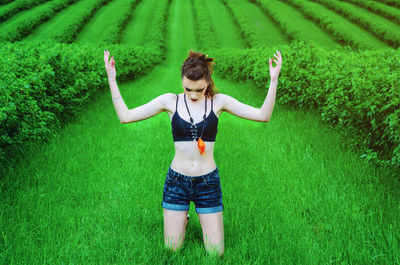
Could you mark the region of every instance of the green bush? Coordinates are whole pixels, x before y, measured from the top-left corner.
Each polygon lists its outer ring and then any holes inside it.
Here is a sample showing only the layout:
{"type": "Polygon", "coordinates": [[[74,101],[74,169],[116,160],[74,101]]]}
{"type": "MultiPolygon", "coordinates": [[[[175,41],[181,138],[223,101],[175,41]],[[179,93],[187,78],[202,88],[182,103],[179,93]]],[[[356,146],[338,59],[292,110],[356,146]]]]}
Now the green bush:
{"type": "Polygon", "coordinates": [[[13,24],[7,27],[0,32],[0,41],[19,41],[32,32],[34,28],[49,19],[56,15],[57,12],[76,2],[78,0],[61,0],[56,2],[52,1],[39,6],[34,12],[30,11],[24,15],[23,19],[17,24],[13,24]]]}
{"type": "Polygon", "coordinates": [[[0,52],[7,55],[0,63],[0,73],[2,77],[0,84],[0,160],[6,159],[13,151],[21,148],[24,143],[45,140],[52,134],[52,130],[70,118],[77,115],[92,97],[94,93],[100,89],[107,89],[108,82],[103,57],[105,48],[110,50],[118,62],[117,66],[118,80],[131,79],[146,73],[148,69],[160,61],[162,53],[160,48],[152,46],[140,47],[132,47],[127,45],[93,44],[78,45],[45,41],[41,42],[1,42],[0,52]]]}
{"type": "Polygon", "coordinates": [[[222,75],[235,80],[253,79],[260,87],[268,87],[269,75],[268,60],[278,48],[282,51],[283,64],[279,80],[276,99],[278,104],[290,104],[300,108],[314,108],[320,111],[322,119],[339,128],[352,139],[354,146],[363,148],[365,152],[361,157],[366,157],[381,165],[400,166],[400,49],[396,50],[384,49],[380,50],[354,51],[348,49],[329,51],[310,43],[296,41],[288,45],[271,48],[233,49],[210,49],[205,52],[216,59],[215,71],[222,75]]]}
{"type": "MultiPolygon", "coordinates": [[[[42,4],[42,3],[50,0],[16,0],[10,4],[1,9],[0,14],[0,20],[1,22],[6,20],[22,10],[26,10],[38,5],[42,4]]],[[[0,1],[0,4],[4,4],[7,2],[12,2],[10,1],[6,1],[2,0],[4,1],[0,1]]]]}

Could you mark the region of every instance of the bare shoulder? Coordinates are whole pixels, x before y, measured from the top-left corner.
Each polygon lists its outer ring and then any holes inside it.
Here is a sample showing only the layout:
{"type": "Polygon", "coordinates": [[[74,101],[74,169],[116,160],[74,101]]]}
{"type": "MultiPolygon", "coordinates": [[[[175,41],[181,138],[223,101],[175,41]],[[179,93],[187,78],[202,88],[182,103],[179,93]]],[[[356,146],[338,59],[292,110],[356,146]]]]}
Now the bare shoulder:
{"type": "Polygon", "coordinates": [[[225,106],[227,100],[229,100],[229,96],[225,94],[221,93],[215,93],[213,97],[213,103],[215,111],[217,115],[218,118],[224,110],[224,106],[225,106]]]}
{"type": "Polygon", "coordinates": [[[164,107],[164,110],[171,113],[175,111],[175,106],[176,98],[177,98],[176,94],[172,93],[166,93],[161,95],[160,94],[159,99],[160,101],[164,107]]]}
{"type": "Polygon", "coordinates": [[[221,111],[223,111],[225,106],[226,102],[228,102],[233,98],[228,95],[221,93],[216,93],[214,96],[214,101],[216,105],[220,106],[221,111]]]}

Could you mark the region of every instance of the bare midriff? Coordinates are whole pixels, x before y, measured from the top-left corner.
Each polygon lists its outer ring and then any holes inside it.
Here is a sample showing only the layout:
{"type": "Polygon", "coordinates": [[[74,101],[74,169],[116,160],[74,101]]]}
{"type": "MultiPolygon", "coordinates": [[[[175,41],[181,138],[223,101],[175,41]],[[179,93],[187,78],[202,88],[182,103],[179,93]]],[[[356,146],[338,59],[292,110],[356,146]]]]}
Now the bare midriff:
{"type": "Polygon", "coordinates": [[[206,174],[212,171],[216,168],[216,164],[214,160],[213,154],[214,146],[215,142],[211,142],[205,141],[205,155],[200,155],[200,152],[197,146],[197,142],[195,139],[194,141],[180,142],[174,142],[175,148],[175,155],[171,164],[171,169],[182,174],[189,176],[198,176],[206,174]]]}
{"type": "MultiPolygon", "coordinates": [[[[193,139],[192,141],[178,141],[174,142],[175,150],[175,155],[170,166],[176,172],[189,176],[198,176],[206,174],[212,171],[217,167],[213,156],[214,146],[215,142],[205,141],[205,155],[200,155],[200,151],[197,145],[197,140],[193,139]]],[[[171,104],[168,110],[168,114],[171,121],[175,111],[176,101],[176,94],[171,99],[171,104]]],[[[201,120],[204,110],[204,104],[197,109],[192,109],[192,115],[195,113],[199,113],[195,119],[196,123],[201,120]]],[[[181,102],[178,107],[181,114],[185,120],[189,120],[189,116],[186,112],[186,107],[181,102]]],[[[214,103],[213,110],[217,117],[218,118],[220,114],[219,111],[220,110],[219,103],[216,97],[214,97],[214,103]]],[[[208,101],[207,115],[209,115],[211,108],[211,102],[208,101]]],[[[179,94],[180,98],[183,98],[183,93],[179,94]]]]}

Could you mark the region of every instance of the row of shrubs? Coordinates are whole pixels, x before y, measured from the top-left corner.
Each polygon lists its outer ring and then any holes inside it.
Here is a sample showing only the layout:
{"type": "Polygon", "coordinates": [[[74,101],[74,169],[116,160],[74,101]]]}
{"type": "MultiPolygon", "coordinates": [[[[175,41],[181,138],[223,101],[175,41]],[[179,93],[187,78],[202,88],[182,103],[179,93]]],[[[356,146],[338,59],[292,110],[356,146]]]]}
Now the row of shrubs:
{"type": "Polygon", "coordinates": [[[400,10],[395,8],[388,8],[388,7],[374,1],[368,0],[344,0],[344,1],[352,3],[364,8],[365,8],[379,15],[394,21],[394,22],[399,23],[400,23],[400,10]]]}
{"type": "Polygon", "coordinates": [[[166,44],[165,39],[166,25],[168,14],[169,7],[172,0],[158,0],[157,8],[154,12],[152,19],[149,25],[148,24],[149,31],[145,39],[146,46],[150,45],[151,46],[160,47],[163,51],[163,58],[165,58],[165,46],[166,44]]]}
{"type": "Polygon", "coordinates": [[[49,38],[58,42],[72,43],[75,38],[79,32],[83,27],[94,15],[99,8],[105,5],[112,0],[88,0],[86,1],[82,1],[78,2],[76,6],[70,7],[74,9],[74,14],[69,16],[68,21],[64,21],[56,31],[52,34],[51,34],[49,38]]]}
{"type": "Polygon", "coordinates": [[[400,46],[400,33],[395,31],[387,25],[379,22],[372,19],[366,14],[364,12],[360,12],[356,9],[349,6],[349,4],[334,0],[311,0],[321,4],[343,16],[347,18],[351,21],[359,25],[368,31],[372,33],[380,39],[388,44],[393,47],[396,48],[400,46]]]}
{"type": "Polygon", "coordinates": [[[11,2],[15,0],[0,0],[0,4],[6,4],[11,2]]]}
{"type": "Polygon", "coordinates": [[[362,51],[353,51],[348,49],[329,51],[310,43],[295,41],[290,44],[278,47],[272,47],[245,49],[208,49],[206,53],[216,58],[215,71],[227,78],[237,80],[253,79],[260,87],[268,87],[269,74],[268,59],[276,50],[281,49],[283,61],[276,97],[277,104],[289,104],[301,108],[316,108],[321,114],[322,120],[343,129],[343,133],[348,135],[354,146],[359,147],[366,151],[361,156],[382,165],[400,166],[400,49],[394,51],[389,49],[362,51]]]}
{"type": "Polygon", "coordinates": [[[126,0],[128,1],[118,3],[120,4],[120,12],[116,15],[110,20],[107,26],[102,33],[101,38],[97,41],[100,41],[110,43],[118,43],[118,38],[124,25],[126,25],[126,21],[131,17],[131,13],[132,13],[134,9],[140,1],[141,0],[126,0]]]}
{"type": "MultiPolygon", "coordinates": [[[[320,9],[315,9],[315,7],[309,4],[313,4],[306,1],[298,0],[280,0],[291,5],[299,10],[307,18],[315,22],[327,32],[331,34],[337,41],[344,45],[348,45],[352,47],[357,49],[368,48],[374,48],[369,46],[355,35],[342,25],[340,21],[339,21],[333,17],[328,15],[320,9]]],[[[269,1],[267,0],[257,0],[260,1],[269,1]]]]}
{"type": "Polygon", "coordinates": [[[58,11],[78,1],[79,0],[61,0],[57,1],[54,1],[44,4],[33,11],[30,11],[24,15],[23,20],[19,23],[8,27],[0,32],[0,41],[18,41],[32,32],[35,27],[54,16],[58,11]]]}
{"type": "Polygon", "coordinates": [[[310,38],[306,34],[297,27],[290,16],[284,16],[280,15],[282,11],[276,4],[276,0],[271,1],[257,0],[249,0],[252,2],[258,4],[263,11],[273,20],[286,35],[290,41],[293,40],[299,40],[306,41],[310,38]]]}
{"type": "Polygon", "coordinates": [[[239,26],[243,39],[249,47],[256,47],[264,44],[264,41],[260,40],[257,34],[254,29],[254,25],[250,22],[247,16],[248,14],[245,10],[241,8],[239,2],[241,0],[223,0],[223,2],[227,7],[230,12],[233,16],[239,26]]]}
{"type": "Polygon", "coordinates": [[[0,9],[0,22],[2,22],[9,18],[15,14],[22,10],[30,9],[30,8],[43,3],[43,2],[50,1],[48,0],[17,0],[0,9]]]}
{"type": "Polygon", "coordinates": [[[400,7],[400,1],[398,0],[377,0],[377,1],[391,6],[400,7]]]}
{"type": "Polygon", "coordinates": [[[199,0],[192,0],[193,8],[195,12],[194,14],[197,27],[195,32],[197,35],[199,45],[199,49],[202,50],[207,47],[212,48],[216,48],[220,45],[217,40],[214,36],[216,36],[214,26],[210,19],[210,17],[207,12],[206,7],[203,1],[199,0]]]}
{"type": "Polygon", "coordinates": [[[89,44],[82,45],[58,43],[46,41],[39,42],[34,41],[30,42],[2,42],[0,48],[0,54],[8,54],[0,63],[0,74],[2,78],[0,85],[0,159],[4,160],[20,149],[26,143],[46,140],[52,133],[54,129],[62,125],[72,117],[78,114],[96,91],[107,88],[108,81],[104,64],[104,49],[110,50],[112,54],[118,54],[118,80],[132,79],[147,72],[154,65],[160,61],[161,51],[158,47],[145,46],[135,47],[123,45],[89,44]]]}

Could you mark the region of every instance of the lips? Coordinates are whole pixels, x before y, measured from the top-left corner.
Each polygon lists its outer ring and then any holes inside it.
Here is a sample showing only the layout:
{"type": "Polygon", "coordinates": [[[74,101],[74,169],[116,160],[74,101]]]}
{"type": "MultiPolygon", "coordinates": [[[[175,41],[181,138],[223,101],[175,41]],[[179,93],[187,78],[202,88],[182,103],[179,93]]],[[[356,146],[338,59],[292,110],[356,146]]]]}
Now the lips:
{"type": "Polygon", "coordinates": [[[196,101],[198,100],[196,99],[190,99],[195,102],[196,101]]]}

